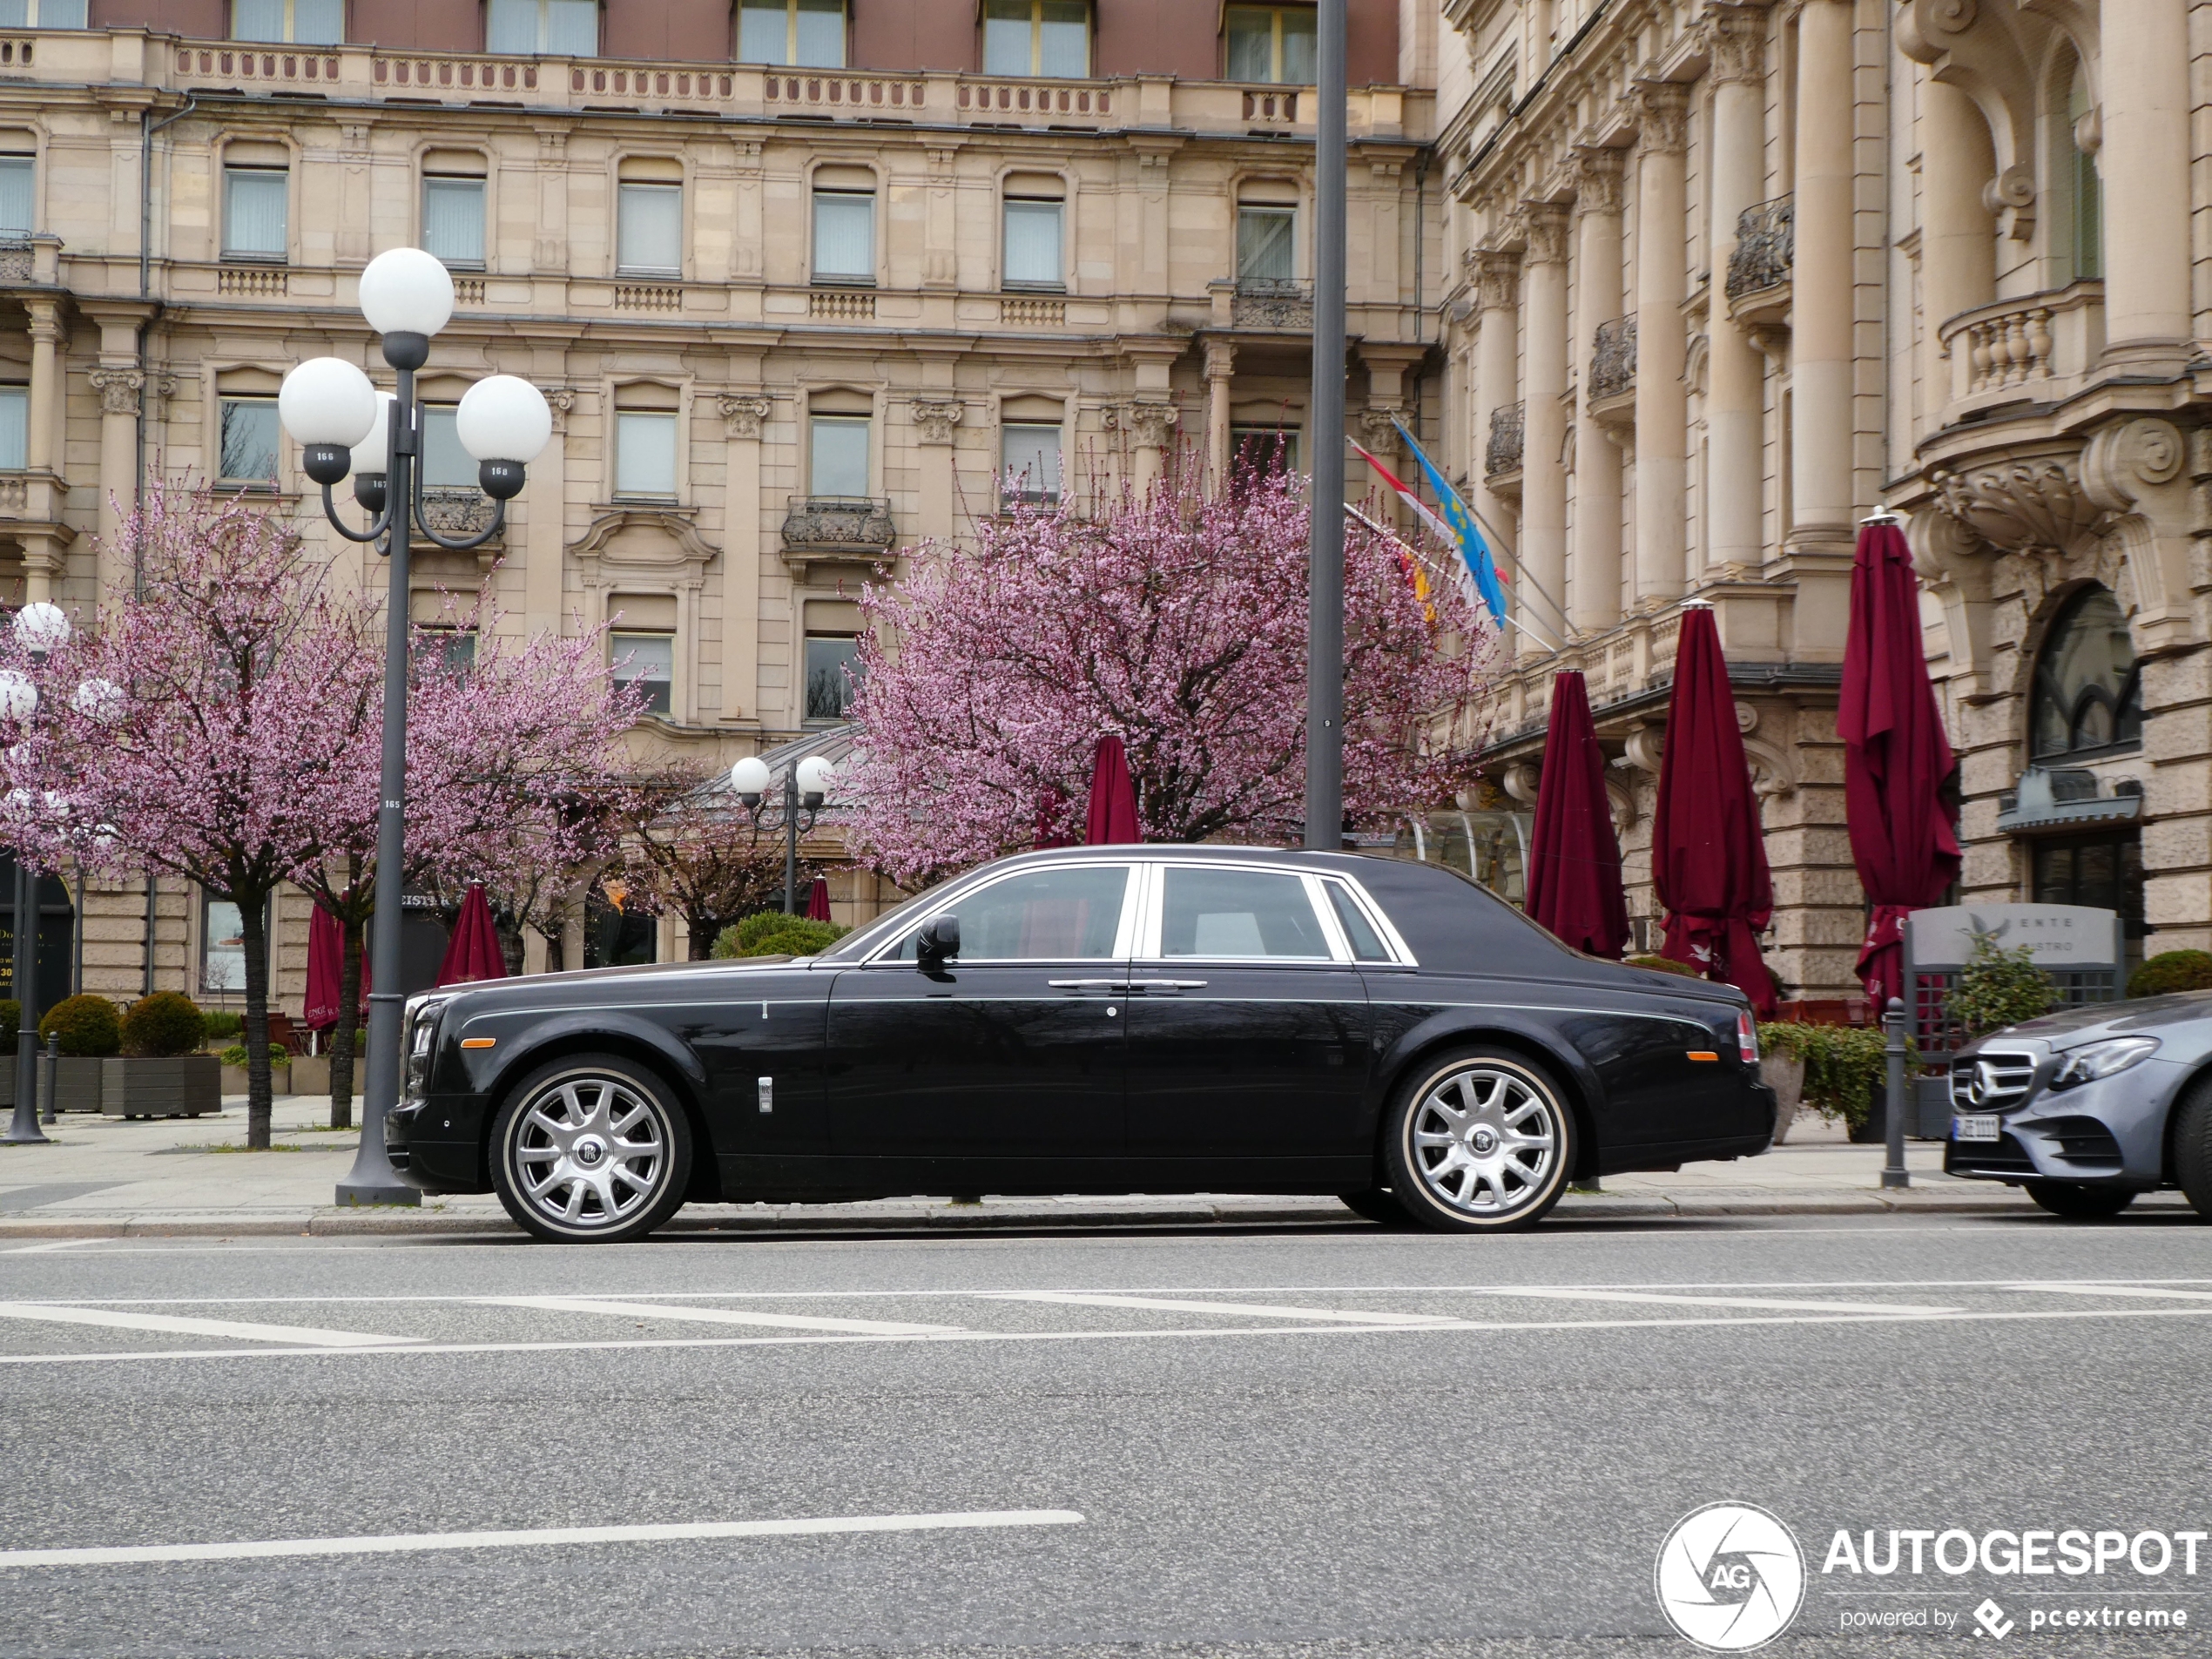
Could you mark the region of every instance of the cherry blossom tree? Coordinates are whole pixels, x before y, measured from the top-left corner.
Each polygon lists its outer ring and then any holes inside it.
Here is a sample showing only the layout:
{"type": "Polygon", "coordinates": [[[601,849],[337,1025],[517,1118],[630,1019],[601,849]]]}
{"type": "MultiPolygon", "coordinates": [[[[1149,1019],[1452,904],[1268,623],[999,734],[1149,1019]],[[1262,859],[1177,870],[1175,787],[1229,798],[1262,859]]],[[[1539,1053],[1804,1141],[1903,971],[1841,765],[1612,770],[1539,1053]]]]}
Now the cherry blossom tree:
{"type": "MultiPolygon", "coordinates": [[[[1237,489],[1210,497],[1177,489],[1121,498],[1104,516],[1082,517],[1071,505],[1022,509],[983,525],[973,551],[921,546],[901,582],[865,589],[855,760],[840,781],[853,814],[848,845],[907,887],[1015,849],[1081,840],[1096,740],[1108,732],[1123,738],[1146,840],[1287,841],[1303,818],[1308,516],[1294,475],[1249,474],[1237,489]]],[[[1493,632],[1454,583],[1417,571],[1405,545],[1354,523],[1346,527],[1345,797],[1349,817],[1367,823],[1445,798],[1469,779],[1493,632]]]]}
{"type": "MultiPolygon", "coordinates": [[[[749,914],[781,905],[786,840],[775,806],[757,820],[727,786],[725,773],[707,773],[678,765],[638,780],[627,799],[623,876],[627,890],[624,902],[654,914],[673,912],[686,922],[691,960],[706,960],[719,927],[749,914]]],[[[815,867],[802,861],[799,880],[811,883],[815,867]]]]}

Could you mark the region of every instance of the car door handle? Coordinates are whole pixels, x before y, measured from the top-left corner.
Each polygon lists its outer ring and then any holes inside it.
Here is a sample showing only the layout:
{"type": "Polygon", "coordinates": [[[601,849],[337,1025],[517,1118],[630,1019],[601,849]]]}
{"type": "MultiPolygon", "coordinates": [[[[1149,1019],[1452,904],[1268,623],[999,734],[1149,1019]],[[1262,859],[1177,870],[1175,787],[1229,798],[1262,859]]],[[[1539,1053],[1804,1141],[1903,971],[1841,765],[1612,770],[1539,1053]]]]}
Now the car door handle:
{"type": "Polygon", "coordinates": [[[1121,988],[1123,981],[1111,979],[1068,979],[1048,981],[1049,987],[1055,988],[1085,990],[1116,990],[1121,988]]]}
{"type": "Polygon", "coordinates": [[[1137,979],[1130,981],[1132,990],[1141,990],[1175,993],[1206,988],[1208,981],[1201,980],[1157,979],[1137,979]]]}

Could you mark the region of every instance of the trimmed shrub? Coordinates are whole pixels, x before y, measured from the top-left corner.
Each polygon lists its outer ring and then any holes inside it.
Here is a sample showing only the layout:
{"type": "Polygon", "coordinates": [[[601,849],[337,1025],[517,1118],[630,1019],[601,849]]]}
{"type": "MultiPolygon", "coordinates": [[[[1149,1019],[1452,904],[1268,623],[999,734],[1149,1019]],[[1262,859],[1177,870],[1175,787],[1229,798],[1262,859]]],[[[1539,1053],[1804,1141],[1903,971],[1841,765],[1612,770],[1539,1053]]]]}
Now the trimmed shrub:
{"type": "Polygon", "coordinates": [[[2051,1011],[2060,1002],[2060,993],[2053,978],[2033,961],[2030,948],[2004,948],[1987,938],[1977,938],[1970,960],[1961,971],[1958,986],[1947,1000],[1946,1012],[1969,1038],[2023,1022],[2051,1011]]]}
{"type": "Polygon", "coordinates": [[[74,1057],[108,1057],[118,1054],[122,1042],[122,1022],[118,1007],[107,998],[91,995],[79,995],[64,999],[50,1009],[37,1028],[40,1040],[58,1036],[61,1054],[74,1057]]]}
{"type": "Polygon", "coordinates": [[[823,949],[851,930],[841,926],[786,915],[779,911],[757,914],[723,929],[711,948],[711,955],[718,959],[774,955],[811,955],[823,949]]]}
{"type": "Polygon", "coordinates": [[[2160,953],[2148,957],[2128,979],[2126,994],[2132,999],[2179,992],[2212,989],[2212,952],[2188,949],[2160,953]]]}
{"type": "Polygon", "coordinates": [[[122,1018],[121,1034],[124,1053],[136,1057],[170,1057],[196,1053],[207,1040],[207,1022],[200,1008],[188,998],[176,992],[157,992],[133,1003],[122,1018]]]}
{"type": "MultiPolygon", "coordinates": [[[[243,1042],[233,1044],[221,1051],[219,1058],[223,1065],[240,1068],[246,1067],[249,1061],[249,1050],[243,1042]]],[[[292,1055],[283,1045],[273,1043],[268,1046],[272,1065],[288,1065],[292,1055]]]]}
{"type": "Polygon", "coordinates": [[[243,1032],[244,1023],[242,1013],[228,1010],[207,1011],[204,1015],[206,1025],[206,1042],[239,1036],[243,1032]]]}
{"type": "Polygon", "coordinates": [[[19,1040],[21,1018],[21,1003],[16,999],[0,1000],[0,1052],[14,1055],[19,1040]]]}
{"type": "MultiPolygon", "coordinates": [[[[1886,1082],[1886,1037],[1880,1027],[1861,1028],[1791,1022],[1759,1023],[1757,1032],[1762,1054],[1785,1054],[1800,1061],[1805,1069],[1802,1103],[1830,1117],[1843,1117],[1852,1129],[1863,1128],[1870,1116],[1872,1094],[1886,1082]]],[[[1907,1077],[1912,1076],[1916,1058],[1913,1044],[1907,1039],[1907,1077]]]]}
{"type": "Polygon", "coordinates": [[[1703,977],[1700,971],[1692,965],[1654,954],[1630,956],[1626,959],[1626,965],[1637,968],[1689,977],[1703,977]]]}

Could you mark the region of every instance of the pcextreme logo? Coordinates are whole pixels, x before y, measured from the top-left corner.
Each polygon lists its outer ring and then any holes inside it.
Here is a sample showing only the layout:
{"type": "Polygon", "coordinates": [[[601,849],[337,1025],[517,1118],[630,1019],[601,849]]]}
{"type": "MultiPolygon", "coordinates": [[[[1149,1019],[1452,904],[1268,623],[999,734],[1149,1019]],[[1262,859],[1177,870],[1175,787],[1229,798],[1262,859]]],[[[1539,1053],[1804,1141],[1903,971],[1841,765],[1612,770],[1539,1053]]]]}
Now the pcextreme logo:
{"type": "Polygon", "coordinates": [[[1686,1639],[1710,1652],[1740,1653],[1763,1647],[1787,1629],[1803,1604],[1805,1562],[1793,1534],[1777,1516],[1756,1506],[1723,1501],[1702,1507],[1675,1522],[1660,1548],[1655,1573],[1658,1603],[1673,1628],[1686,1639]]]}

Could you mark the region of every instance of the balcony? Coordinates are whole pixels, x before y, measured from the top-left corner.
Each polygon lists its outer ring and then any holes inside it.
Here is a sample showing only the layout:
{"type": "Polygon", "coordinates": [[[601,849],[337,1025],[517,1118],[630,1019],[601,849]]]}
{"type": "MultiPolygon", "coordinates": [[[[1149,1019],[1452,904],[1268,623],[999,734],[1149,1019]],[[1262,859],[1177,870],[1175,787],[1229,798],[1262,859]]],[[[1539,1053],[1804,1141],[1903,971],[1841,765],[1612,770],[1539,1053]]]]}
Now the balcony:
{"type": "Polygon", "coordinates": [[[421,491],[421,517],[429,529],[452,538],[472,536],[486,529],[492,522],[495,503],[475,487],[426,486],[421,491]]]}
{"type": "Polygon", "coordinates": [[[1733,311],[1737,301],[1770,294],[1790,283],[1794,255],[1794,196],[1781,196],[1743,210],[1737,221],[1737,244],[1730,257],[1725,280],[1725,293],[1733,311]]]}
{"type": "Polygon", "coordinates": [[[1515,403],[1494,408],[1485,455],[1485,480],[1494,490],[1507,483],[1516,489],[1523,463],[1525,439],[1525,402],[1515,403]]]}
{"type": "Polygon", "coordinates": [[[860,496],[795,496],[788,498],[787,514],[782,527],[782,555],[796,582],[806,583],[816,565],[837,565],[871,568],[883,561],[897,536],[889,500],[860,496]]]}
{"type": "Polygon", "coordinates": [[[1952,317],[1939,325],[1938,335],[1950,358],[1951,395],[1946,425],[1990,406],[2030,401],[2045,403],[2069,395],[2098,362],[2105,344],[2102,281],[2091,279],[2064,288],[1993,303],[1952,317]]]}
{"type": "Polygon", "coordinates": [[[0,237],[0,287],[53,287],[58,282],[58,258],[63,245],[59,238],[48,234],[0,237]]]}
{"type": "Polygon", "coordinates": [[[1311,334],[1313,325],[1313,288],[1311,280],[1291,279],[1238,278],[1230,294],[1230,327],[1240,330],[1311,334]]]}
{"type": "Polygon", "coordinates": [[[1588,391],[1591,412],[1602,420],[1627,405],[1632,409],[1636,373],[1637,348],[1636,317],[1633,315],[1601,323],[1595,329],[1588,391]]]}

